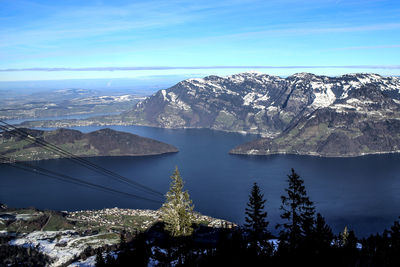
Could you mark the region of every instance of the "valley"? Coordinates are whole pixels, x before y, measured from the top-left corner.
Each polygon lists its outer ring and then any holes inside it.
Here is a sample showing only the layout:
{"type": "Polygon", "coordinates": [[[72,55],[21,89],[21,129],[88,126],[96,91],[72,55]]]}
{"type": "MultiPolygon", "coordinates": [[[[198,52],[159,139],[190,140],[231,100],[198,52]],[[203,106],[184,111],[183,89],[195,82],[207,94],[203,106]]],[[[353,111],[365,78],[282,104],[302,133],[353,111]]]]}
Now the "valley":
{"type": "MultiPolygon", "coordinates": [[[[131,109],[137,102],[144,99],[145,95],[133,94],[129,94],[122,92],[110,92],[82,89],[63,89],[59,90],[40,91],[33,93],[21,92],[5,93],[0,99],[0,119],[5,120],[24,120],[48,117],[66,117],[71,116],[115,114],[131,109]]],[[[4,91],[3,88],[0,92],[4,91]]]]}

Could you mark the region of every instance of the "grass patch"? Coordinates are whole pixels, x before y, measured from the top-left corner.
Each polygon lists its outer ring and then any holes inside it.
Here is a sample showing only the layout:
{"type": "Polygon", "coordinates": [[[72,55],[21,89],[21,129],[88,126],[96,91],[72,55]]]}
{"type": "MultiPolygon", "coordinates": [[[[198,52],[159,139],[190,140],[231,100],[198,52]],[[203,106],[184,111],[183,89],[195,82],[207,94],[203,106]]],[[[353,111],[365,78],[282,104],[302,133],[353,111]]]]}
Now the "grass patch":
{"type": "Polygon", "coordinates": [[[230,128],[236,120],[235,116],[224,111],[220,111],[218,115],[215,120],[215,124],[219,126],[223,126],[227,128],[230,128]]]}
{"type": "Polygon", "coordinates": [[[46,225],[43,229],[45,231],[53,231],[66,230],[70,230],[74,228],[74,226],[67,221],[64,217],[58,214],[52,214],[48,221],[46,225]]]}

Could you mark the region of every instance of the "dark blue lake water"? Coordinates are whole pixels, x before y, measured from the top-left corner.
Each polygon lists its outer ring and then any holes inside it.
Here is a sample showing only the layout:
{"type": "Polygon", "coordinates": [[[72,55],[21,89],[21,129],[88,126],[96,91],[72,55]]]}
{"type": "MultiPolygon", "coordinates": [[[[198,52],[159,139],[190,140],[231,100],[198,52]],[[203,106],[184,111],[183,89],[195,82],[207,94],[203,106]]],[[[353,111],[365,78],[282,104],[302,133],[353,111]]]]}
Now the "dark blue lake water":
{"type": "MultiPolygon", "coordinates": [[[[342,230],[346,225],[355,231],[357,235],[362,236],[382,231],[391,226],[400,214],[400,154],[375,155],[353,158],[323,158],[307,156],[282,155],[266,156],[245,156],[229,155],[228,151],[235,146],[255,138],[255,136],[221,132],[204,129],[186,129],[176,130],[131,126],[112,126],[115,130],[125,131],[152,138],[175,145],[180,151],[176,154],[142,157],[115,157],[89,158],[90,161],[162,192],[167,192],[174,167],[178,166],[197,211],[212,216],[227,219],[237,223],[244,223],[244,211],[252,183],[257,182],[261,187],[267,200],[266,208],[270,222],[270,230],[274,232],[274,225],[279,222],[280,198],[287,184],[287,175],[292,167],[304,179],[308,194],[317,207],[317,211],[323,214],[336,233],[342,230]]],[[[0,201],[14,207],[34,206],[40,208],[63,210],[96,209],[107,207],[138,208],[158,209],[160,204],[134,199],[128,197],[88,188],[18,170],[3,164],[0,168],[0,201]]],[[[146,196],[142,192],[81,167],[65,159],[30,163],[123,191],[146,196]]],[[[85,133],[101,127],[75,127],[85,133]]]]}

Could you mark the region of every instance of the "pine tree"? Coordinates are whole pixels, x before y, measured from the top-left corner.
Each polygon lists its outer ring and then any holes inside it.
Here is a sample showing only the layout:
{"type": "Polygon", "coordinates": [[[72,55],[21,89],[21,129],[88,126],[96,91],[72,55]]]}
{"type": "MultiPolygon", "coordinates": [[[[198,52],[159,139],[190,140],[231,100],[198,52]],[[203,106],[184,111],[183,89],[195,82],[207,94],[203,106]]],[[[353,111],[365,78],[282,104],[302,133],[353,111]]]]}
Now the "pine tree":
{"type": "Polygon", "coordinates": [[[316,218],[313,239],[314,246],[316,246],[318,250],[319,249],[328,248],[331,246],[333,238],[334,237],[331,228],[326,224],[325,220],[322,215],[318,213],[316,218]]]}
{"type": "Polygon", "coordinates": [[[390,266],[400,266],[400,223],[399,221],[395,221],[393,225],[389,231],[388,232],[388,236],[387,240],[388,246],[389,247],[387,251],[388,252],[388,256],[390,259],[390,266]]]}
{"type": "Polygon", "coordinates": [[[315,224],[311,234],[306,236],[303,245],[301,253],[301,258],[310,266],[333,266],[327,264],[327,259],[332,255],[331,253],[332,243],[334,236],[330,227],[326,224],[325,220],[319,212],[316,217],[315,224]]]}
{"type": "Polygon", "coordinates": [[[287,192],[287,196],[281,196],[282,203],[280,209],[283,210],[283,214],[281,214],[281,218],[287,221],[287,222],[281,225],[277,225],[277,228],[283,228],[280,233],[280,237],[281,241],[288,242],[291,249],[295,249],[303,241],[305,236],[310,235],[313,229],[314,221],[315,208],[307,195],[304,184],[304,182],[296,172],[291,168],[291,173],[288,177],[288,188],[284,190],[287,192]]]}
{"type": "Polygon", "coordinates": [[[169,232],[171,236],[175,237],[182,236],[187,236],[191,234],[193,230],[192,228],[193,218],[193,209],[194,207],[187,191],[183,191],[184,183],[180,175],[178,168],[176,167],[175,171],[171,177],[172,181],[170,185],[170,188],[166,195],[166,203],[164,203],[161,209],[162,211],[162,218],[165,224],[165,229],[169,232]]]}
{"type": "Polygon", "coordinates": [[[246,221],[245,226],[247,230],[250,234],[252,239],[255,241],[259,241],[265,238],[268,233],[267,228],[269,222],[266,221],[267,214],[264,210],[264,205],[267,200],[263,199],[264,195],[260,191],[260,189],[256,182],[254,183],[249,197],[249,201],[247,204],[248,207],[245,210],[246,217],[245,220],[246,221]]]}

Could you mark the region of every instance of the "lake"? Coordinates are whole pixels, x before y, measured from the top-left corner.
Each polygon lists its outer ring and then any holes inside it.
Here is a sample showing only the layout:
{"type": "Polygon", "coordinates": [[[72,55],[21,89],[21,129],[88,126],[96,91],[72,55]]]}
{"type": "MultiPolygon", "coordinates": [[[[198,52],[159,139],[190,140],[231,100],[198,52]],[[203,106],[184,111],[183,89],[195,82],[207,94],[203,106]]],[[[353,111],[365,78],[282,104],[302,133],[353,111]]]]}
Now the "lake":
{"type": "MultiPolygon", "coordinates": [[[[353,158],[326,158],[290,155],[252,156],[229,155],[227,151],[241,143],[255,139],[255,135],[245,135],[202,129],[180,129],[176,130],[134,126],[110,126],[116,130],[124,131],[155,139],[174,145],[179,149],[179,153],[156,156],[138,157],[109,157],[89,158],[92,162],[164,193],[168,190],[171,175],[175,167],[178,166],[196,210],[204,214],[229,220],[240,224],[244,223],[244,212],[252,184],[257,181],[263,191],[266,199],[266,208],[271,231],[276,233],[274,227],[280,220],[280,198],[287,184],[287,175],[292,167],[304,180],[308,194],[315,203],[318,211],[323,215],[336,233],[343,230],[346,225],[355,231],[359,237],[382,231],[390,227],[400,214],[400,154],[373,155],[353,158]]],[[[0,202],[13,207],[23,207],[32,206],[43,209],[67,210],[94,209],[109,207],[158,209],[161,204],[154,203],[84,187],[22,171],[0,163],[0,202]]],[[[152,197],[123,184],[100,175],[64,159],[31,162],[35,165],[133,194],[152,197]]],[[[103,127],[73,127],[84,132],[92,131],[103,127]]]]}

